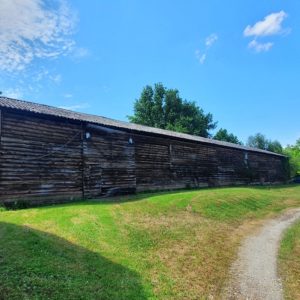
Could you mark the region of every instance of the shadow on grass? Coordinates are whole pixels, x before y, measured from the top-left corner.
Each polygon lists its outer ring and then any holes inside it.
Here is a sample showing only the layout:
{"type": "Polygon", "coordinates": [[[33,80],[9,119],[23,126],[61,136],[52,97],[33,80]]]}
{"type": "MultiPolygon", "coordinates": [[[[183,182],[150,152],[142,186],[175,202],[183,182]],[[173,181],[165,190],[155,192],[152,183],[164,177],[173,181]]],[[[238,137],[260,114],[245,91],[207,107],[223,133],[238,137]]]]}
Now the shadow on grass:
{"type": "MultiPolygon", "coordinates": [[[[209,187],[182,189],[172,190],[154,191],[150,191],[142,192],[135,194],[131,194],[119,196],[109,197],[103,197],[96,199],[91,199],[79,200],[72,202],[60,203],[48,205],[50,204],[33,205],[24,208],[31,208],[38,207],[42,209],[47,209],[55,207],[69,207],[81,205],[103,205],[110,204],[110,205],[123,203],[128,202],[134,202],[149,199],[153,197],[165,195],[171,196],[177,194],[193,192],[210,191],[237,189],[239,188],[244,189],[270,190],[274,190],[292,188],[299,186],[299,184],[276,184],[272,185],[238,185],[213,187],[209,187]]],[[[21,208],[15,208],[18,209],[23,209],[21,208]]]]}
{"type": "Polygon", "coordinates": [[[288,183],[290,184],[282,184],[266,185],[259,185],[247,186],[255,189],[267,190],[271,190],[270,189],[274,190],[283,189],[293,188],[299,186],[299,185],[292,183],[288,183]]]}
{"type": "Polygon", "coordinates": [[[54,235],[50,234],[27,227],[0,222],[0,299],[148,299],[142,286],[140,276],[136,273],[97,254],[54,235]]]}
{"type": "Polygon", "coordinates": [[[92,205],[96,203],[99,204],[118,204],[126,202],[132,202],[144,200],[154,197],[159,196],[166,195],[170,195],[168,196],[184,193],[194,192],[209,191],[227,190],[240,188],[245,189],[271,190],[285,189],[289,188],[293,188],[300,185],[294,184],[281,184],[277,185],[243,185],[229,186],[209,187],[182,189],[174,190],[152,191],[150,192],[148,191],[135,194],[121,196],[109,197],[104,197],[97,199],[89,199],[77,202],[78,203],[66,203],[65,206],[76,205],[80,205],[85,204],[92,205]]]}

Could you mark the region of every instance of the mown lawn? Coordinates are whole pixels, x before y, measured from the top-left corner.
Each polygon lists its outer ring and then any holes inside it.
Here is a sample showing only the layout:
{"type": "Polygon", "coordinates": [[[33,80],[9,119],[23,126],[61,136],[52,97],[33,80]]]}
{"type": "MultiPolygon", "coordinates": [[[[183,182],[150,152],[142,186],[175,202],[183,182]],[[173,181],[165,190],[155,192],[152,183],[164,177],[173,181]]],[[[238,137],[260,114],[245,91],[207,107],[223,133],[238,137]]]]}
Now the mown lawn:
{"type": "Polygon", "coordinates": [[[300,299],[300,222],[298,222],[287,230],[283,238],[280,249],[279,260],[279,265],[284,287],[286,299],[294,300],[295,299],[300,299]]]}
{"type": "Polygon", "coordinates": [[[208,299],[220,299],[227,280],[230,265],[235,258],[240,240],[258,225],[263,219],[274,216],[287,208],[300,206],[300,186],[282,186],[278,187],[251,187],[208,189],[139,195],[111,199],[104,202],[93,201],[12,211],[0,211],[0,299],[208,299]]]}

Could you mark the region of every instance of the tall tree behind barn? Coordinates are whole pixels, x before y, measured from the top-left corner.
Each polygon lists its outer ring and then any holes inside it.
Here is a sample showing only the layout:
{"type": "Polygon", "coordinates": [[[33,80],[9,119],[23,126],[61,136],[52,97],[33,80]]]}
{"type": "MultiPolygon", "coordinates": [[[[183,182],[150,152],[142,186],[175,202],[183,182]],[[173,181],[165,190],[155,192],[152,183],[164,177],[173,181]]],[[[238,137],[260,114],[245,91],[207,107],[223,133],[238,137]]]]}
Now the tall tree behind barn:
{"type": "Polygon", "coordinates": [[[97,116],[84,114],[29,102],[0,97],[0,138],[0,202],[28,201],[32,203],[47,203],[73,200],[83,198],[91,198],[119,193],[131,193],[137,191],[172,189],[178,188],[235,185],[254,183],[281,182],[287,179],[285,156],[266,151],[171,131],[123,122],[97,116]]]}

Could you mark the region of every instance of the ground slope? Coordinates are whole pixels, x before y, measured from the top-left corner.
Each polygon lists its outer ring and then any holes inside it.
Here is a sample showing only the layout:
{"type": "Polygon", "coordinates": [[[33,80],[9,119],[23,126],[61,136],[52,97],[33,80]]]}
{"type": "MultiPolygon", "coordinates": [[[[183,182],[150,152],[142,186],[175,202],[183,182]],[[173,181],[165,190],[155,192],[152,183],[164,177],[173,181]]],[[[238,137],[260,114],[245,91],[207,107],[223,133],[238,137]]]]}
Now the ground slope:
{"type": "Polygon", "coordinates": [[[300,186],[282,186],[280,187],[250,187],[210,189],[150,194],[122,197],[104,202],[91,201],[72,204],[0,212],[0,299],[197,299],[222,299],[222,291],[228,280],[230,267],[236,257],[240,241],[262,223],[264,219],[274,217],[286,208],[300,206],[300,186]]]}

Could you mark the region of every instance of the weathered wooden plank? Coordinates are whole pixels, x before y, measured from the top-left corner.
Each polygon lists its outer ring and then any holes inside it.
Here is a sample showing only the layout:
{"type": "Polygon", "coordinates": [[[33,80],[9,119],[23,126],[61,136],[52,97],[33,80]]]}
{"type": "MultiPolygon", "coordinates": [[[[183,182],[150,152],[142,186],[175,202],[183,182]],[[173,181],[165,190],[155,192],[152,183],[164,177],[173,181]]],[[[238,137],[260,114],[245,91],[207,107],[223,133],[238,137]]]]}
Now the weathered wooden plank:
{"type": "Polygon", "coordinates": [[[5,190],[5,195],[0,194],[0,200],[4,197],[8,199],[17,195],[29,196],[40,195],[50,197],[55,197],[61,195],[64,197],[71,197],[78,196],[78,193],[82,193],[80,185],[82,181],[80,168],[81,158],[80,136],[81,126],[67,123],[50,120],[35,116],[33,117],[18,114],[8,113],[3,115],[3,129],[5,133],[2,140],[1,155],[3,159],[1,166],[1,175],[0,192],[5,190]]]}
{"type": "Polygon", "coordinates": [[[127,192],[192,187],[217,186],[225,185],[284,181],[284,157],[252,152],[248,154],[247,160],[244,150],[176,139],[112,129],[101,126],[69,121],[62,119],[9,111],[0,114],[0,150],[0,201],[9,201],[13,199],[29,199],[34,197],[35,201],[46,199],[73,199],[79,196],[88,198],[97,197],[117,191],[127,192]],[[86,132],[90,132],[90,138],[86,137],[86,132]]]}

